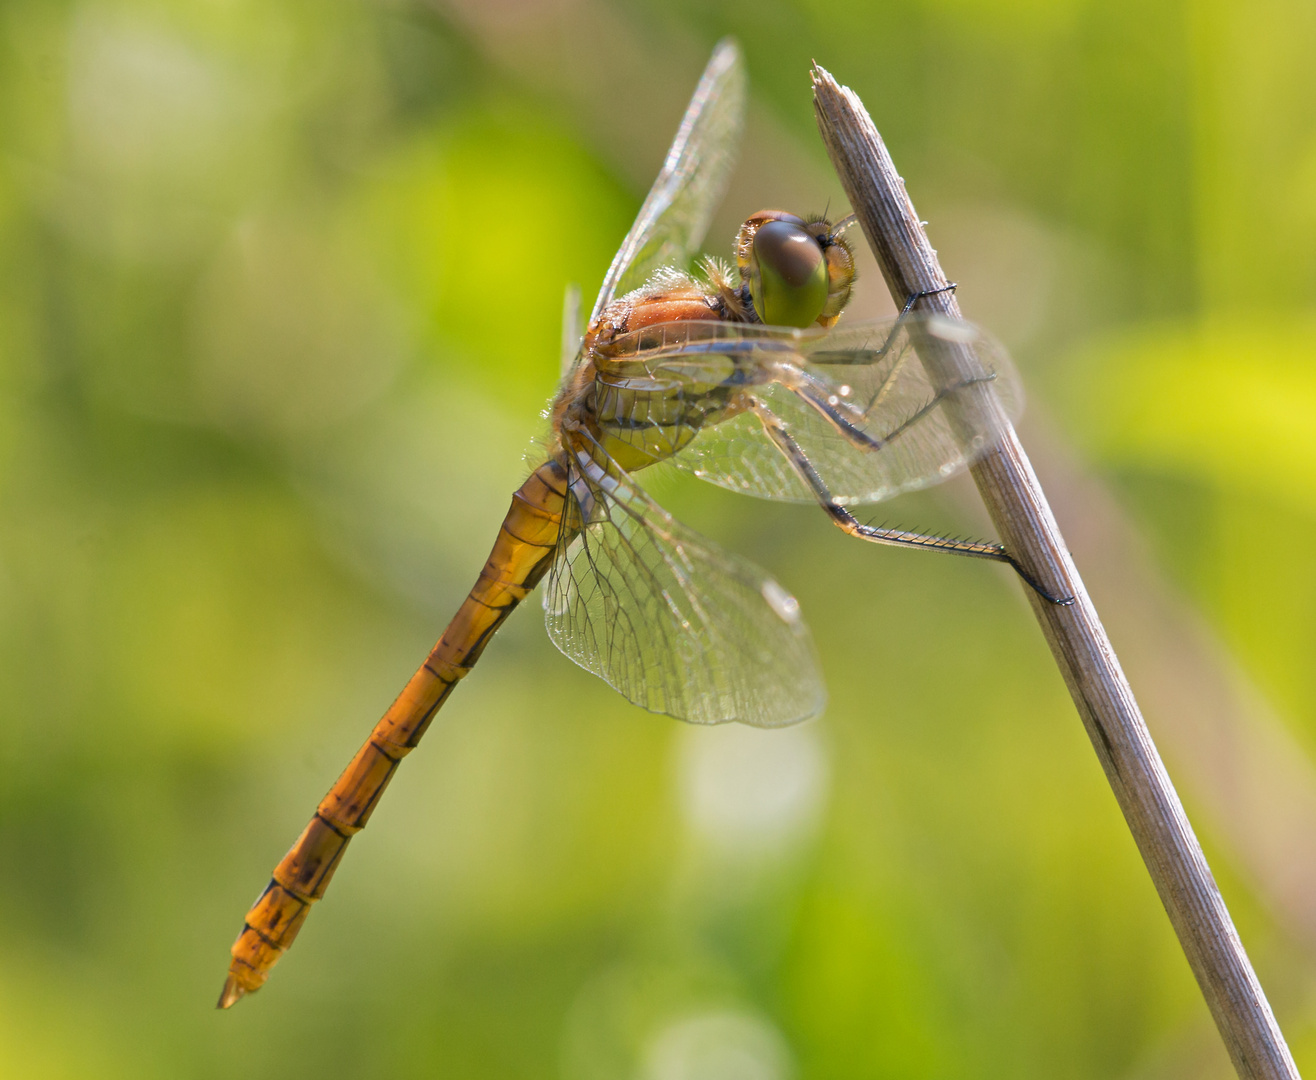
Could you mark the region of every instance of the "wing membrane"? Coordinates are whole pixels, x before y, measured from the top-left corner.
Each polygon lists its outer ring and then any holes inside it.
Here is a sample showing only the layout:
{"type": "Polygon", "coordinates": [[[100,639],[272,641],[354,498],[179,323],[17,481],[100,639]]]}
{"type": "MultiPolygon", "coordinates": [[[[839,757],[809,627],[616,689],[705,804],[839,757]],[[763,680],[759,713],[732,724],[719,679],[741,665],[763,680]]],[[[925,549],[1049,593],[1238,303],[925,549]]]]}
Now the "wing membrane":
{"type": "Polygon", "coordinates": [[[583,335],[583,331],[580,325],[581,291],[579,285],[572,283],[566,287],[564,295],[560,373],[564,377],[572,371],[579,359],[583,335]]]}
{"type": "MultiPolygon", "coordinates": [[[[874,502],[942,481],[965,467],[998,439],[1004,424],[1022,412],[1022,393],[1005,349],[972,324],[937,316],[913,316],[845,327],[827,333],[728,323],[688,323],[646,328],[611,344],[599,362],[601,382],[650,387],[649,394],[694,404],[719,387],[743,388],[768,406],[803,449],[838,503],[846,504],[874,502]],[[972,364],[972,375],[950,387],[935,385],[918,356],[928,343],[964,346],[972,364]],[[1001,407],[984,409],[970,400],[989,388],[1001,407]]],[[[815,497],[767,436],[755,415],[743,412],[726,419],[714,416],[671,463],[722,487],[768,499],[807,502],[815,497]]]]}
{"type": "Polygon", "coordinates": [[[717,45],[692,98],[662,168],[635,221],[612,262],[590,317],[591,324],[613,298],[639,287],[660,266],[682,266],[702,242],[712,214],[723,195],[731,173],[743,123],[746,81],[740,50],[732,40],[726,38],[717,45]]]}
{"type": "Polygon", "coordinates": [[[738,721],[759,726],[782,726],[820,713],[825,698],[812,643],[794,598],[762,571],[684,527],[646,495],[593,442],[581,441],[574,446],[562,543],[545,589],[544,605],[549,636],[570,659],[601,677],[637,706],[697,723],[738,721]]]}

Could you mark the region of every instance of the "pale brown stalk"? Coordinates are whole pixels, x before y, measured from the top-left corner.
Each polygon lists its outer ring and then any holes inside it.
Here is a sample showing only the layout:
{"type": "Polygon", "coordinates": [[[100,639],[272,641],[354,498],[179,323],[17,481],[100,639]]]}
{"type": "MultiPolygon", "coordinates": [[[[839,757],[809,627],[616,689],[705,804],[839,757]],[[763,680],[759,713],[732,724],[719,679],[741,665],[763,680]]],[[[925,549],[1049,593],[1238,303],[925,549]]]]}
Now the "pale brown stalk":
{"type": "MultiPolygon", "coordinates": [[[[1103,627],[1075,567],[1028,458],[1012,426],[1001,416],[1003,439],[972,466],[972,474],[1007,551],[1053,596],[1075,598],[1070,606],[1050,603],[1026,587],[1027,595],[1239,1076],[1259,1080],[1297,1080],[1297,1069],[1103,627]]],[[[909,297],[949,284],[878,132],[857,96],[817,65],[813,70],[815,112],[828,152],[898,307],[909,297]]],[[[951,346],[921,356],[932,377],[954,386],[964,377],[958,366],[968,360],[951,346]]],[[[917,307],[958,318],[959,310],[953,291],[922,297],[917,307]]],[[[963,407],[997,411],[989,385],[963,407]]]]}

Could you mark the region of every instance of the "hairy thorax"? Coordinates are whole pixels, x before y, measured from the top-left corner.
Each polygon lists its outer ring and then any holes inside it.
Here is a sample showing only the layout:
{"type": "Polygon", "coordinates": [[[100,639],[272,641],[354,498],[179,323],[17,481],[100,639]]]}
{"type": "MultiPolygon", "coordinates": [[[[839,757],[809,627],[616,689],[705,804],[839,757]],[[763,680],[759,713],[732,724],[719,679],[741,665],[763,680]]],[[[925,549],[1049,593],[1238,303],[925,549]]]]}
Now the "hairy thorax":
{"type": "Polygon", "coordinates": [[[733,404],[727,394],[709,393],[690,395],[688,387],[666,391],[641,378],[634,387],[621,372],[632,358],[642,366],[644,350],[673,339],[673,324],[689,324],[688,333],[698,335],[698,324],[756,321],[740,293],[715,276],[707,284],[674,274],[611,302],[589,327],[582,345],[582,359],[556,397],[552,410],[553,450],[560,455],[562,430],[584,430],[624,469],[631,472],[671,456],[691,441],[713,412],[723,416],[733,404]],[[649,342],[642,331],[663,326],[664,332],[649,342]],[[601,367],[610,373],[607,379],[596,378],[601,367]]]}

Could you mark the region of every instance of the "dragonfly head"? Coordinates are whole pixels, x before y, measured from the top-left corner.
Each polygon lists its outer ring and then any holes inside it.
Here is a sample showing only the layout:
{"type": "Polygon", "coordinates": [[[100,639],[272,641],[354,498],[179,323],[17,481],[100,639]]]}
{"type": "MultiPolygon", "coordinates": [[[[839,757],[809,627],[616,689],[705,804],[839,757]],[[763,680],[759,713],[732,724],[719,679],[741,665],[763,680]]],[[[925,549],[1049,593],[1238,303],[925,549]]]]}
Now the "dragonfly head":
{"type": "Polygon", "coordinates": [[[736,258],[743,279],[748,286],[756,315],[766,324],[804,328],[814,324],[832,327],[849,299],[855,274],[852,250],[842,234],[850,219],[835,226],[822,217],[807,219],[780,210],[763,210],[744,221],[736,241],[736,258]]]}

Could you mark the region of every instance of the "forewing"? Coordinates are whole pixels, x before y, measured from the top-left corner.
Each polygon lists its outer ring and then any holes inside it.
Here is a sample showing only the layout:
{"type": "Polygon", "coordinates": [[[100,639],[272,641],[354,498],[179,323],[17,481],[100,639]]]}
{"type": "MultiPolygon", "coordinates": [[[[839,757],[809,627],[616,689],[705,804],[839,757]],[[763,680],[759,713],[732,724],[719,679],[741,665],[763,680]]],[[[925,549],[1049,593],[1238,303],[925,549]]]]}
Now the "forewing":
{"type": "MultiPolygon", "coordinates": [[[[823,334],[727,323],[649,328],[612,346],[622,356],[632,344],[637,349],[629,362],[602,366],[601,379],[644,371],[657,393],[695,397],[715,386],[738,385],[768,406],[803,450],[837,503],[870,503],[939,482],[958,472],[998,440],[1004,424],[1022,412],[1022,392],[1005,349],[974,325],[936,315],[853,325],[823,334]],[[933,383],[919,358],[919,348],[953,346],[970,358],[972,376],[946,388],[933,383]],[[865,437],[849,437],[818,405],[826,405],[865,437]],[[989,390],[1001,407],[983,410],[976,399],[989,390]]],[[[816,497],[750,411],[705,424],[696,437],[671,462],[718,486],[764,498],[806,502],[816,497]]]]}
{"type": "Polygon", "coordinates": [[[610,266],[590,318],[591,324],[613,298],[641,286],[658,267],[683,265],[703,240],[712,214],[721,199],[731,173],[743,123],[747,82],[739,47],[729,38],[718,43],[692,98],[660,172],[635,221],[610,266]]]}
{"type": "Polygon", "coordinates": [[[741,722],[766,727],[783,725],[817,715],[826,699],[811,640],[794,598],[762,571],[683,526],[642,491],[591,442],[580,441],[575,448],[561,546],[545,590],[546,623],[551,640],[572,660],[605,680],[629,700],[649,710],[697,723],[741,722]]]}
{"type": "Polygon", "coordinates": [[[561,350],[560,374],[564,378],[572,371],[579,359],[583,335],[583,331],[580,325],[581,291],[578,284],[570,283],[566,288],[564,296],[561,350]]]}

